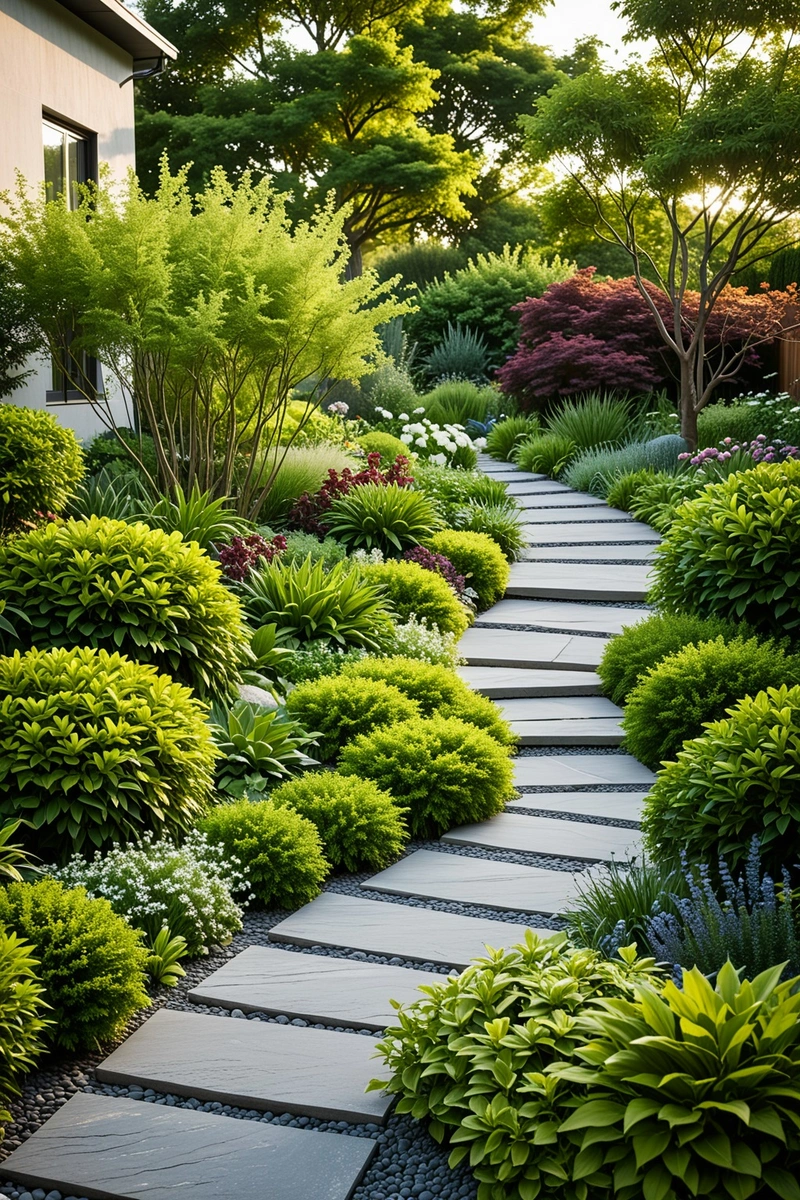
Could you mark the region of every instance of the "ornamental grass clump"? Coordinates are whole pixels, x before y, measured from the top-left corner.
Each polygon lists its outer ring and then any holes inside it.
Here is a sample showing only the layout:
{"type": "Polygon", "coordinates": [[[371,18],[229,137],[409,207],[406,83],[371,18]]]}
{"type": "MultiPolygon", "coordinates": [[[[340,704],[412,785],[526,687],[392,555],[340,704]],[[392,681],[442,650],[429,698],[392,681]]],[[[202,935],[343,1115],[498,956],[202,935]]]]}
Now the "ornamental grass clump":
{"type": "Polygon", "coordinates": [[[579,448],[571,438],[557,433],[543,433],[519,443],[514,453],[514,460],[517,466],[526,471],[545,474],[555,479],[564,471],[575,457],[579,448]]]}
{"type": "Polygon", "coordinates": [[[540,429],[538,419],[535,415],[518,415],[499,420],[493,427],[487,437],[486,451],[492,458],[502,461],[510,461],[517,444],[539,433],[540,429]]]}
{"type": "Polygon", "coordinates": [[[509,562],[514,561],[527,542],[520,525],[520,509],[514,500],[510,498],[506,502],[499,504],[486,503],[482,501],[473,502],[455,512],[448,523],[453,529],[481,533],[485,534],[498,544],[509,562]]]}
{"type": "Polygon", "coordinates": [[[286,707],[289,714],[305,727],[315,729],[317,744],[316,754],[321,761],[331,761],[355,735],[380,727],[385,728],[399,721],[404,721],[420,714],[419,706],[399,689],[380,679],[351,678],[346,673],[298,685],[287,697],[286,707]]]}

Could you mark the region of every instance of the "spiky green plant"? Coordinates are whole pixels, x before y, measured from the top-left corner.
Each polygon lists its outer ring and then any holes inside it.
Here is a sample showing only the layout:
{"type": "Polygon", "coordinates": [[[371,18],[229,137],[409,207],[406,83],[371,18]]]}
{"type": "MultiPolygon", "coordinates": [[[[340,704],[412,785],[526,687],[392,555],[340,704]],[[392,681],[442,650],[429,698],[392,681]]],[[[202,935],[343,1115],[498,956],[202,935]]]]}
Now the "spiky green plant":
{"type": "Polygon", "coordinates": [[[336,498],[324,519],[331,535],[352,549],[380,549],[385,555],[397,554],[429,537],[441,524],[431,500],[422,492],[392,484],[386,485],[368,483],[352,489],[348,494],[336,498]]]}

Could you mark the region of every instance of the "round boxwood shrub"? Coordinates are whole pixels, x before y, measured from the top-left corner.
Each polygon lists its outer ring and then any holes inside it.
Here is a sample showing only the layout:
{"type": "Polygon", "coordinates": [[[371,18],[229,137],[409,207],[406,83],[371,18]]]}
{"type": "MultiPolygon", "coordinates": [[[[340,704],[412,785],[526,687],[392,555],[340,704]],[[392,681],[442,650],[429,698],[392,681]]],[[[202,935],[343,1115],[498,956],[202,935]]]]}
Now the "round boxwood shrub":
{"type": "Polygon", "coordinates": [[[391,560],[383,563],[367,566],[362,569],[362,574],[372,582],[380,585],[389,606],[404,623],[413,615],[445,633],[452,633],[459,637],[465,632],[470,623],[470,616],[467,609],[442,577],[412,562],[391,560]]]}
{"type": "Polygon", "coordinates": [[[408,836],[399,806],[371,780],[344,776],[332,771],[311,772],[283,784],[272,793],[270,798],[277,807],[289,807],[313,823],[320,837],[325,856],[334,867],[342,867],[348,871],[384,867],[399,857],[408,836]]]}
{"type": "Polygon", "coordinates": [[[455,717],[483,729],[502,745],[514,745],[515,738],[508,723],[502,718],[499,708],[489,699],[472,690],[455,672],[446,667],[400,656],[382,658],[367,658],[348,665],[342,670],[345,677],[381,681],[392,686],[417,703],[422,716],[455,717]]]}
{"type": "Polygon", "coordinates": [[[301,723],[303,727],[319,736],[316,749],[311,752],[322,761],[334,759],[341,748],[357,734],[369,731],[377,726],[387,726],[419,714],[418,705],[395,687],[379,680],[353,679],[341,675],[325,677],[299,685],[286,697],[286,710],[301,723]]]}
{"type": "Polygon", "coordinates": [[[60,513],[84,474],[83,452],[73,431],[60,424],[53,415],[41,410],[27,408],[11,403],[1,403],[0,408],[0,529],[5,530],[33,517],[37,513],[60,513]]]}
{"type": "Polygon", "coordinates": [[[435,552],[443,555],[452,562],[459,574],[465,577],[467,586],[477,592],[479,609],[484,611],[502,598],[508,584],[510,568],[501,548],[490,536],[484,533],[446,529],[435,534],[426,543],[435,552]]]}
{"type": "Polygon", "coordinates": [[[751,696],[767,688],[800,683],[800,660],[789,657],[771,641],[735,639],[727,643],[721,638],[689,646],[665,658],[641,678],[628,697],[623,720],[627,749],[649,767],[656,768],[664,760],[674,758],[684,741],[701,735],[703,723],[722,719],[730,706],[745,696],[751,696]]]}
{"type": "Polygon", "coordinates": [[[375,430],[358,437],[358,444],[368,453],[378,452],[382,459],[389,463],[395,461],[398,456],[409,457],[409,447],[398,438],[389,433],[375,430]]]}
{"type": "Polygon", "coordinates": [[[674,857],[678,849],[684,849],[690,861],[714,862],[723,856],[732,867],[745,860],[753,837],[759,838],[766,868],[772,872],[797,861],[800,853],[800,686],[768,689],[738,702],[724,719],[709,723],[703,735],[689,742],[660,773],[645,802],[643,825],[647,844],[655,857],[674,857]]]}
{"type": "Polygon", "coordinates": [[[220,805],[209,811],[198,826],[212,844],[221,845],[229,858],[236,858],[248,881],[249,891],[266,908],[295,909],[312,900],[319,892],[330,867],[323,855],[321,841],[313,823],[289,808],[278,808],[269,800],[254,802],[244,800],[220,805]]]}
{"type": "Polygon", "coordinates": [[[0,890],[0,922],[31,944],[38,966],[35,971],[43,986],[53,1024],[48,1028],[47,1039],[58,1050],[73,1052],[94,1047],[120,1034],[131,1015],[150,1004],[144,985],[148,953],[141,934],[115,913],[106,899],[90,899],[83,888],[69,889],[56,880],[47,879],[34,883],[12,883],[0,890]]]}
{"type": "Polygon", "coordinates": [[[216,752],[205,720],[206,708],[186,688],[152,668],[104,650],[86,649],[18,652],[0,660],[0,817],[27,819],[34,829],[30,836],[37,853],[61,859],[76,849],[103,848],[114,842],[136,841],[148,829],[159,835],[177,836],[189,829],[202,810],[212,787],[216,752]]]}
{"type": "Polygon", "coordinates": [[[775,633],[797,631],[800,621],[800,460],[787,460],[781,463],[766,463],[732,475],[722,482],[706,486],[699,496],[680,505],[656,556],[654,598],[661,607],[670,611],[686,610],[704,615],[715,614],[750,622],[755,628],[775,633]]]}
{"type": "Polygon", "coordinates": [[[484,820],[498,813],[512,793],[512,765],[507,752],[484,731],[456,718],[417,718],[359,736],[345,747],[339,760],[342,774],[371,779],[408,809],[408,824],[413,836],[438,835],[459,824],[484,820]]]}
{"type": "MultiPolygon", "coordinates": [[[[43,987],[37,975],[38,965],[31,946],[14,932],[0,925],[0,1102],[19,1093],[18,1079],[32,1068],[45,1047],[44,1035],[49,1022],[43,987]]],[[[3,1135],[2,1122],[10,1119],[10,1114],[0,1105],[0,1142],[3,1135]]]]}
{"type": "Polygon", "coordinates": [[[220,569],[196,543],[183,541],[179,534],[107,518],[92,518],[45,525],[0,547],[0,597],[19,609],[31,624],[19,623],[18,636],[23,646],[54,647],[84,645],[120,651],[136,661],[153,664],[203,695],[228,695],[232,690],[250,650],[238,601],[222,583],[220,569]]]}

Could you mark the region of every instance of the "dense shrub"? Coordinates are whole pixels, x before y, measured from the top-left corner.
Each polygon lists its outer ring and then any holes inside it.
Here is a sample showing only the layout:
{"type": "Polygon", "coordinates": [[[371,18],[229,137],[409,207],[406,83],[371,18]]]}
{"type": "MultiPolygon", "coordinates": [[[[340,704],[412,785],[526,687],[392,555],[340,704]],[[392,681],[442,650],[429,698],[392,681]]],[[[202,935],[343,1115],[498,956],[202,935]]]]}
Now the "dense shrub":
{"type": "Polygon", "coordinates": [[[265,908],[295,909],[312,900],[319,892],[328,870],[317,831],[313,823],[290,809],[276,807],[269,799],[253,802],[245,799],[213,808],[199,825],[211,843],[222,848],[226,857],[236,859],[247,879],[246,888],[265,908]]]}
{"type": "Polygon", "coordinates": [[[631,407],[629,402],[603,393],[592,392],[572,400],[564,401],[546,420],[546,431],[573,443],[580,450],[601,445],[610,446],[623,440],[629,430],[631,422],[631,407]]]}
{"type": "Polygon", "coordinates": [[[223,584],[219,568],[196,544],[184,542],[179,535],[98,517],[84,521],[70,520],[62,524],[50,523],[0,547],[0,597],[16,605],[31,623],[19,625],[18,635],[24,646],[58,647],[84,645],[117,651],[138,662],[151,663],[202,695],[225,695],[234,687],[249,650],[239,602],[223,584]]]}
{"type": "Polygon", "coordinates": [[[351,549],[379,549],[385,554],[395,554],[427,538],[440,523],[431,501],[424,493],[393,485],[365,484],[338,498],[334,501],[326,517],[326,525],[331,535],[351,549]]]}
{"type": "Polygon", "coordinates": [[[731,404],[720,402],[706,406],[698,415],[697,426],[697,447],[701,449],[719,444],[724,438],[729,437],[737,441],[751,441],[762,433],[768,436],[781,436],[765,426],[763,407],[756,403],[751,404],[745,401],[731,404]]]}
{"type": "Polygon", "coordinates": [[[475,501],[458,510],[447,523],[455,529],[485,534],[498,544],[507,559],[512,562],[526,543],[520,523],[520,510],[516,503],[508,501],[498,504],[475,501]]]}
{"type": "Polygon", "coordinates": [[[639,680],[666,657],[676,653],[686,646],[721,638],[728,641],[736,637],[746,637],[752,632],[747,626],[719,617],[704,618],[693,614],[656,614],[623,629],[622,634],[610,640],[605,648],[598,669],[604,692],[615,704],[622,705],[639,680]]]}
{"type": "Polygon", "coordinates": [[[772,642],[738,638],[727,641],[720,636],[714,640],[688,645],[663,659],[639,680],[627,698],[623,722],[626,748],[642,762],[654,769],[664,760],[673,758],[686,740],[699,736],[705,722],[722,719],[730,706],[740,699],[771,687],[800,684],[800,659],[790,658],[772,642]]]}
{"type": "Polygon", "coordinates": [[[371,779],[409,809],[408,823],[413,837],[440,834],[458,824],[483,820],[499,812],[512,793],[512,766],[507,752],[488,733],[462,720],[437,716],[406,721],[359,736],[345,746],[340,758],[340,770],[345,774],[371,779]]]}
{"type": "Polygon", "coordinates": [[[48,1032],[48,1039],[56,1049],[72,1052],[93,1048],[120,1034],[129,1018],[138,1010],[149,1005],[144,983],[147,955],[140,933],[114,912],[107,900],[89,898],[83,889],[69,889],[55,879],[32,883],[13,883],[0,890],[0,922],[31,943],[38,965],[36,972],[43,985],[53,1023],[48,1032]]]}
{"type": "Polygon", "coordinates": [[[738,702],[724,719],[709,724],[703,735],[688,743],[660,773],[645,802],[643,826],[650,849],[664,858],[683,848],[690,861],[712,861],[722,856],[734,867],[745,858],[753,836],[759,838],[768,870],[797,862],[800,845],[800,686],[768,689],[738,702]]]}
{"type": "Polygon", "coordinates": [[[313,563],[321,560],[327,569],[344,559],[347,555],[346,547],[333,538],[326,537],[321,541],[316,535],[294,530],[286,535],[286,547],[280,558],[284,564],[301,564],[310,556],[313,563]]]}
{"type": "Polygon", "coordinates": [[[310,644],[307,649],[292,651],[284,670],[285,678],[292,683],[297,684],[311,681],[326,676],[338,675],[347,663],[361,660],[367,652],[363,649],[356,647],[345,650],[323,642],[310,644]]]}
{"type": "Polygon", "coordinates": [[[245,794],[254,796],[266,791],[276,779],[283,779],[300,769],[305,761],[305,749],[316,744],[316,733],[307,731],[300,723],[273,708],[268,708],[240,699],[228,710],[213,709],[212,731],[220,757],[216,765],[216,781],[219,792],[238,798],[245,794]]]}
{"type": "Polygon", "coordinates": [[[408,620],[412,614],[431,623],[443,633],[448,632],[461,636],[470,624],[470,614],[443,578],[411,562],[399,561],[388,561],[383,563],[362,568],[361,574],[369,583],[379,586],[385,597],[387,605],[403,620],[408,620]]]}
{"type": "Polygon", "coordinates": [[[442,633],[435,625],[431,625],[411,614],[406,622],[398,622],[395,626],[385,648],[387,654],[410,658],[435,665],[443,665],[453,670],[464,661],[458,650],[458,637],[452,633],[442,633]]]}
{"type": "Polygon", "coordinates": [[[508,495],[504,484],[478,471],[453,469],[428,462],[415,468],[415,486],[426,493],[432,500],[441,518],[449,525],[456,514],[466,506],[478,502],[496,505],[508,505],[514,510],[517,504],[508,495]]]}
{"type": "Polygon", "coordinates": [[[407,456],[408,448],[400,439],[389,433],[376,430],[360,436],[358,440],[360,445],[368,453],[379,453],[383,461],[387,463],[394,462],[398,456],[407,456]]]}
{"type": "Polygon", "coordinates": [[[54,649],[0,658],[0,816],[26,818],[35,832],[36,851],[63,857],[74,849],[93,848],[138,839],[147,829],[175,837],[188,830],[203,808],[212,786],[215,752],[205,720],[205,709],[186,688],[151,668],[103,651],[54,649]]]}
{"type": "Polygon", "coordinates": [[[507,417],[495,424],[487,436],[486,450],[492,457],[501,461],[510,461],[514,450],[520,442],[538,434],[540,430],[538,419],[534,416],[519,415],[507,417]]]}
{"type": "Polygon", "coordinates": [[[515,452],[515,460],[518,466],[524,470],[548,475],[555,478],[566,469],[574,457],[578,448],[572,440],[555,433],[545,433],[520,443],[515,452]]]}
{"type": "Polygon", "coordinates": [[[346,674],[301,684],[288,695],[286,705],[288,712],[318,736],[317,755],[322,762],[335,758],[340,749],[359,733],[365,733],[377,727],[385,727],[418,715],[419,708],[398,689],[378,680],[367,682],[361,678],[354,680],[346,674]]]}
{"type": "Polygon", "coordinates": [[[38,513],[60,513],[82,477],[84,468],[82,451],[73,431],[59,423],[55,417],[45,411],[27,408],[7,402],[0,404],[0,531],[10,529],[38,513]]]}
{"type": "Polygon", "coordinates": [[[313,823],[321,839],[324,855],[333,866],[355,871],[366,868],[377,869],[384,867],[399,857],[408,836],[403,820],[403,812],[390,795],[379,788],[370,780],[347,777],[331,771],[310,773],[283,784],[273,792],[270,798],[277,807],[288,806],[313,823]]]}
{"type": "Polygon", "coordinates": [[[2,1106],[2,1102],[19,1093],[18,1082],[21,1076],[30,1071],[45,1048],[44,1036],[48,1026],[48,1015],[43,988],[37,976],[38,963],[31,946],[14,932],[0,926],[0,1142],[3,1134],[2,1122],[10,1119],[10,1115],[2,1106]]]}
{"type": "Polygon", "coordinates": [[[687,610],[705,615],[716,614],[749,621],[757,628],[772,632],[793,632],[800,624],[800,460],[791,460],[778,464],[763,464],[706,487],[700,495],[680,507],[656,556],[654,598],[668,611],[687,610]]]}
{"type": "Polygon", "coordinates": [[[125,427],[119,427],[114,430],[107,430],[94,437],[85,449],[85,467],[88,475],[97,475],[105,470],[112,479],[115,475],[141,471],[126,447],[131,447],[152,479],[156,480],[158,469],[154,440],[148,434],[140,433],[125,427]]]}
{"type": "Polygon", "coordinates": [[[504,555],[498,544],[486,534],[470,531],[457,531],[447,529],[434,534],[427,543],[433,550],[449,559],[459,573],[465,578],[467,586],[477,591],[479,610],[489,608],[504,595],[509,579],[509,567],[504,555]]]}

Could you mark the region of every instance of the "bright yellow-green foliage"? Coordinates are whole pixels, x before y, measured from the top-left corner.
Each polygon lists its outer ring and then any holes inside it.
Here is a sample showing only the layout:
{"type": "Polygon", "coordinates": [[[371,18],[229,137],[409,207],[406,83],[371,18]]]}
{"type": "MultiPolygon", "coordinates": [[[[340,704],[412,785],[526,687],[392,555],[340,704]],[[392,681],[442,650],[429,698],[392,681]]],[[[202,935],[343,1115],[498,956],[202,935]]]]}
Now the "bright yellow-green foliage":
{"type": "Polygon", "coordinates": [[[363,435],[358,438],[359,445],[368,453],[376,452],[380,454],[385,463],[392,463],[398,456],[409,457],[409,447],[398,438],[389,433],[376,430],[363,435]]]}
{"type": "Polygon", "coordinates": [[[459,636],[465,632],[471,622],[469,613],[443,578],[437,574],[409,561],[387,561],[381,564],[366,566],[361,571],[362,576],[370,582],[380,586],[388,605],[397,615],[401,621],[407,621],[412,614],[445,633],[449,632],[459,636]]]}
{"type": "Polygon", "coordinates": [[[319,735],[317,748],[308,751],[323,761],[335,758],[341,748],[355,736],[377,727],[384,728],[394,723],[408,719],[419,714],[419,706],[399,690],[380,680],[352,679],[342,675],[324,677],[301,684],[288,694],[286,701],[287,711],[308,730],[319,735]]]}
{"type": "Polygon", "coordinates": [[[205,719],[206,709],[188,689],[152,668],[102,650],[61,648],[51,651],[34,650],[0,659],[0,815],[9,818],[24,817],[34,827],[29,839],[37,853],[64,859],[75,849],[86,849],[139,839],[145,831],[176,836],[188,830],[202,811],[212,786],[215,751],[205,719]]]}
{"type": "Polygon", "coordinates": [[[0,403],[0,530],[11,528],[19,522],[31,518],[38,511],[60,513],[84,473],[83,453],[73,431],[60,424],[52,414],[7,403],[0,403]]]}
{"type": "Polygon", "coordinates": [[[467,585],[477,591],[479,608],[484,611],[502,598],[507,587],[510,574],[509,565],[501,548],[488,534],[476,532],[445,529],[433,535],[426,543],[429,548],[446,557],[452,562],[458,573],[465,577],[467,585]]]}
{"type": "Polygon", "coordinates": [[[10,1114],[1,1106],[3,1101],[19,1093],[18,1080],[33,1067],[45,1046],[43,1037],[48,1023],[47,1007],[43,994],[43,988],[37,977],[38,963],[34,956],[32,947],[15,933],[0,925],[0,1142],[3,1135],[2,1122],[10,1119],[10,1114]]]}

